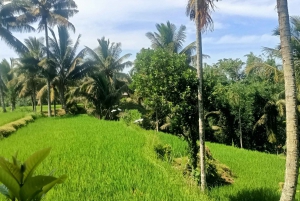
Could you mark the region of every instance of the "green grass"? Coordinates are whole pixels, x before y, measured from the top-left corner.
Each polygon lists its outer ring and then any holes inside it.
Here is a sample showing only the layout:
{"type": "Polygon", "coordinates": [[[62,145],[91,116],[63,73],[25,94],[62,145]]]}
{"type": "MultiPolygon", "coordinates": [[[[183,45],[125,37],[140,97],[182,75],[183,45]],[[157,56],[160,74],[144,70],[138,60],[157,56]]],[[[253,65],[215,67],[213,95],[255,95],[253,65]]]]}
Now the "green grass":
{"type": "Polygon", "coordinates": [[[198,200],[208,200],[205,196],[198,193],[198,188],[186,185],[185,180],[180,172],[176,171],[170,164],[157,159],[153,150],[153,146],[158,139],[154,133],[132,128],[116,122],[112,122],[100,121],[94,118],[86,116],[81,116],[72,118],[45,118],[37,119],[35,123],[30,124],[26,127],[22,128],[8,138],[0,142],[0,154],[8,158],[18,150],[21,161],[37,150],[47,147],[52,147],[52,151],[50,155],[42,164],[38,170],[37,174],[48,174],[54,170],[54,175],[59,176],[63,174],[67,174],[68,178],[65,183],[57,187],[46,196],[45,200],[107,200],[185,200],[189,201],[198,200]]]}
{"type": "Polygon", "coordinates": [[[26,116],[27,113],[28,115],[28,112],[26,111],[17,111],[13,112],[9,112],[3,113],[1,111],[0,116],[0,126],[4,125],[11,122],[22,118],[26,116]]]}
{"type": "MultiPolygon", "coordinates": [[[[173,157],[186,156],[186,143],[175,136],[147,131],[116,122],[101,121],[87,116],[79,116],[67,118],[42,118],[18,131],[8,138],[0,141],[0,154],[8,158],[17,151],[22,160],[37,150],[47,147],[52,147],[52,152],[38,169],[38,174],[48,174],[54,170],[54,176],[59,176],[66,173],[69,177],[64,184],[58,186],[46,196],[44,200],[108,200],[145,200],[154,201],[159,200],[192,201],[196,200],[237,201],[268,201],[279,200],[280,193],[278,184],[284,180],[285,161],[283,157],[274,155],[244,150],[234,147],[211,143],[207,143],[214,157],[231,168],[235,176],[235,182],[231,185],[214,188],[208,191],[207,195],[198,194],[199,189],[189,183],[175,167],[168,163],[157,159],[154,152],[154,144],[171,144],[173,151],[173,157]]],[[[300,201],[298,192],[296,196],[300,201]]]]}

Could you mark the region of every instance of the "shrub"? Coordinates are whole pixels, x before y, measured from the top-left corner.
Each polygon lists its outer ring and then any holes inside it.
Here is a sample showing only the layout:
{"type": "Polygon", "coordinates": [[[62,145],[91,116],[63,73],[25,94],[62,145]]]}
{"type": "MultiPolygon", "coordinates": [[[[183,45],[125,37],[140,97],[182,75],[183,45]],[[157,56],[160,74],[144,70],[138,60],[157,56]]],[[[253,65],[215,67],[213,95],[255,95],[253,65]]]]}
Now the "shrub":
{"type": "Polygon", "coordinates": [[[157,155],[157,157],[163,160],[171,161],[172,148],[171,145],[167,144],[163,145],[161,144],[159,144],[155,146],[154,149],[157,155]]]}
{"type": "Polygon", "coordinates": [[[27,123],[35,121],[33,120],[35,119],[31,116],[27,116],[23,118],[9,123],[2,126],[0,126],[0,139],[4,137],[7,137],[17,130],[17,129],[26,125],[27,125],[27,123]]]}
{"type": "Polygon", "coordinates": [[[125,125],[130,125],[132,123],[136,120],[137,120],[141,119],[141,113],[137,110],[125,110],[124,112],[120,113],[120,117],[121,121],[125,122],[127,124],[125,125]]]}
{"type": "Polygon", "coordinates": [[[45,176],[41,175],[33,176],[33,174],[38,165],[49,155],[51,148],[47,148],[36,152],[32,155],[22,164],[17,160],[17,153],[13,158],[12,163],[0,156],[0,181],[2,184],[0,187],[0,191],[7,199],[14,200],[24,201],[31,200],[40,201],[44,197],[47,192],[53,188],[57,184],[62,184],[68,176],[64,175],[58,178],[51,176],[45,176]]]}
{"type": "Polygon", "coordinates": [[[0,129],[0,134],[2,137],[6,137],[10,135],[12,133],[16,131],[16,130],[13,126],[9,125],[3,125],[5,126],[1,126],[0,129]]]}

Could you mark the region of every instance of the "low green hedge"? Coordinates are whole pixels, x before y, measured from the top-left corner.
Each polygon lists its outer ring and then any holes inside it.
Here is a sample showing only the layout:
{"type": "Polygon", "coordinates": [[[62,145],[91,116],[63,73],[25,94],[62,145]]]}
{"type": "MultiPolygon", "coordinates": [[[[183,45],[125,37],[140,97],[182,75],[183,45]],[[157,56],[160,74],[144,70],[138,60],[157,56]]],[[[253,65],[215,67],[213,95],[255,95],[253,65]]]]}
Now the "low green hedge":
{"type": "Polygon", "coordinates": [[[7,137],[17,130],[19,128],[25,126],[30,122],[32,122],[34,121],[34,117],[30,115],[15,121],[9,123],[2,126],[0,126],[0,139],[7,137]]]}

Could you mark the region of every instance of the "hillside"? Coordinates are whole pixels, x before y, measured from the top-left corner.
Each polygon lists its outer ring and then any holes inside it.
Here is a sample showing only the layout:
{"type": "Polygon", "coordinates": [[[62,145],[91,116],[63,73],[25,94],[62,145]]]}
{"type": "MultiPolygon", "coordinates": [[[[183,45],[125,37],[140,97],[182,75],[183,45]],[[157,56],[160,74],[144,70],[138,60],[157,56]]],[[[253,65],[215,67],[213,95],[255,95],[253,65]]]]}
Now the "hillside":
{"type": "MultiPolygon", "coordinates": [[[[8,138],[0,141],[0,155],[8,158],[17,151],[19,151],[19,158],[23,160],[35,151],[47,147],[52,147],[51,153],[38,170],[38,174],[49,174],[54,171],[55,177],[66,173],[69,179],[63,184],[58,186],[46,196],[44,200],[151,200],[182,200],[186,201],[201,200],[210,200],[249,201],[260,200],[265,201],[278,200],[280,194],[279,187],[279,182],[283,181],[284,171],[284,159],[278,156],[256,152],[248,151],[222,145],[207,143],[214,157],[231,168],[236,178],[233,185],[216,188],[209,191],[208,196],[200,195],[197,188],[189,183],[176,168],[169,163],[157,159],[154,150],[154,145],[159,143],[172,145],[174,157],[180,157],[185,155],[185,142],[173,136],[126,126],[118,122],[101,121],[84,115],[75,117],[61,118],[41,118],[21,129],[8,138]]],[[[4,197],[0,197],[4,201],[4,197]]]]}

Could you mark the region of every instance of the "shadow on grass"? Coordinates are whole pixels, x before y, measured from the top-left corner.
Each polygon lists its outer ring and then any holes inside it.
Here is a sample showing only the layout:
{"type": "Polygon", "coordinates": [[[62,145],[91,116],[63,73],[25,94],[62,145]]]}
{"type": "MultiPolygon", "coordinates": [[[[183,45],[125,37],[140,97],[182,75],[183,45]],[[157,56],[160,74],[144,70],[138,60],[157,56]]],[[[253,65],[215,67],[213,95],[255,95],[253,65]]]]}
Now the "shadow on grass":
{"type": "Polygon", "coordinates": [[[229,200],[232,201],[275,201],[279,200],[280,196],[280,193],[277,191],[273,189],[263,188],[259,188],[261,189],[246,189],[242,190],[235,195],[229,196],[229,200]]]}

